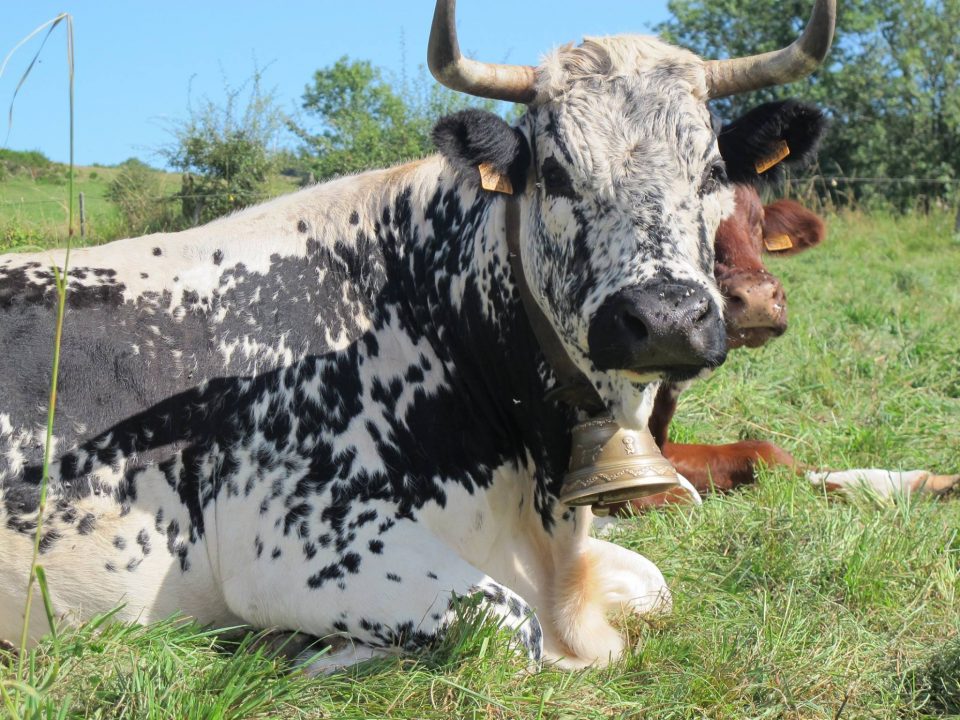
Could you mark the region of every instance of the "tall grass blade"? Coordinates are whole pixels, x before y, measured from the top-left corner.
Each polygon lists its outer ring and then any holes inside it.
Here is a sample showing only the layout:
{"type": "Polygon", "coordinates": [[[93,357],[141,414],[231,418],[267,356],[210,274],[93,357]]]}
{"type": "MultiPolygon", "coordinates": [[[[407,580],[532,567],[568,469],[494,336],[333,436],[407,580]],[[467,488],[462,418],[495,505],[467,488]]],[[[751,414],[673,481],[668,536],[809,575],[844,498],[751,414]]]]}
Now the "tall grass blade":
{"type": "Polygon", "coordinates": [[[72,77],[73,73],[72,54],[72,17],[65,13],[61,14],[41,25],[35,29],[14,46],[12,50],[8,53],[0,67],[0,77],[2,77],[9,61],[16,51],[45,28],[48,28],[39,48],[21,77],[14,91],[8,111],[8,121],[7,140],[13,121],[13,112],[17,95],[22,87],[37,61],[48,39],[53,31],[66,18],[69,27],[68,48],[68,54],[70,58],[71,92],[72,97],[72,77]]]}
{"type": "Polygon", "coordinates": [[[36,526],[30,570],[27,583],[24,616],[19,649],[18,677],[24,678],[27,644],[32,606],[34,580],[39,581],[47,618],[55,637],[53,609],[45,576],[37,564],[49,483],[49,472],[64,317],[66,305],[67,275],[74,224],[74,186],[75,172],[74,149],[74,87],[75,71],[72,15],[63,13],[38,27],[12,49],[0,67],[0,77],[7,65],[11,56],[30,39],[46,28],[47,32],[40,46],[17,84],[8,114],[8,133],[12,124],[13,110],[17,95],[29,76],[53,30],[65,20],[66,28],[69,104],[69,162],[68,185],[68,232],[63,263],[63,267],[53,266],[57,292],[57,302],[51,382],[49,396],[43,463],[36,526]]]}
{"type": "Polygon", "coordinates": [[[50,632],[55,644],[58,638],[54,611],[44,568],[38,564],[35,568],[35,573],[43,602],[50,632]]]}

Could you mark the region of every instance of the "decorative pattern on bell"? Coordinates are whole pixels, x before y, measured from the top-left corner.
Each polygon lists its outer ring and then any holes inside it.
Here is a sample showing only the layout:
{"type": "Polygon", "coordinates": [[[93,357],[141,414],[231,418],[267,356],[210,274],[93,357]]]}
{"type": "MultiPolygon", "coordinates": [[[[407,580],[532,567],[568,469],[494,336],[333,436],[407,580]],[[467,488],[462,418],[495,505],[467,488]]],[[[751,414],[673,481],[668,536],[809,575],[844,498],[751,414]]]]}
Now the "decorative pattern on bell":
{"type": "Polygon", "coordinates": [[[571,456],[569,469],[564,479],[560,501],[569,505],[608,505],[663,492],[680,487],[676,471],[661,453],[648,429],[634,430],[622,429],[610,416],[602,416],[577,424],[572,431],[571,456]]]}

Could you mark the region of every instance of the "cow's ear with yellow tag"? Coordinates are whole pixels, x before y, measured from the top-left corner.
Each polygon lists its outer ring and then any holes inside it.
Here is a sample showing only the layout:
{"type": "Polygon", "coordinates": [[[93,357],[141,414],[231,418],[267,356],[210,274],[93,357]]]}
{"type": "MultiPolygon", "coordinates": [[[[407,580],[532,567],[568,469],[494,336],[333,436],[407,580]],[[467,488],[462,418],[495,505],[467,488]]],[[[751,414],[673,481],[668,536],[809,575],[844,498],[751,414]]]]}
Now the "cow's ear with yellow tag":
{"type": "Polygon", "coordinates": [[[531,155],[528,141],[520,130],[511,126],[496,114],[476,109],[468,109],[451,114],[439,119],[432,132],[433,142],[452,169],[473,183],[478,183],[482,191],[511,195],[524,192],[527,177],[531,164],[531,155]]]}
{"type": "Polygon", "coordinates": [[[511,181],[508,175],[501,173],[490,163],[479,163],[478,168],[482,188],[487,191],[496,192],[512,195],[513,189],[511,181]]]}
{"type": "Polygon", "coordinates": [[[728,176],[731,182],[761,185],[770,185],[783,179],[786,168],[802,168],[815,158],[817,146],[827,122],[822,112],[814,106],[791,99],[759,105],[721,128],[717,136],[719,151],[725,162],[728,176]]]}
{"type": "Polygon", "coordinates": [[[771,236],[765,236],[763,240],[766,250],[771,253],[780,252],[793,249],[794,243],[788,234],[778,234],[771,236]]]}

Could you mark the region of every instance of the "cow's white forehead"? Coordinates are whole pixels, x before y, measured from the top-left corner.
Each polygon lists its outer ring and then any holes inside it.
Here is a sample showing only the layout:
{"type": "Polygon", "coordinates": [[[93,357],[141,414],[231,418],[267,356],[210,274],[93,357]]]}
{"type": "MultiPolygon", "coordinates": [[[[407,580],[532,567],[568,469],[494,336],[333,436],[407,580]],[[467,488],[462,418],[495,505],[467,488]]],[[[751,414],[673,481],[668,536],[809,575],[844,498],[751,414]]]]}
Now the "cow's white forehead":
{"type": "Polygon", "coordinates": [[[574,89],[581,81],[589,79],[606,80],[617,78],[634,79],[650,77],[651,73],[662,72],[671,74],[674,82],[684,83],[698,101],[705,102],[708,97],[703,60],[689,51],[676,47],[650,36],[629,35],[587,37],[580,46],[565,45],[546,55],[537,69],[537,85],[538,95],[557,99],[574,89]]]}
{"type": "Polygon", "coordinates": [[[590,258],[597,271],[610,264],[633,273],[638,263],[647,265],[645,275],[663,270],[661,263],[671,257],[693,266],[686,272],[679,266],[674,276],[691,276],[711,287],[712,262],[703,262],[719,220],[733,207],[728,193],[700,196],[704,172],[719,155],[706,104],[707,94],[703,61],[694,54],[651,37],[625,35],[586,39],[579,47],[565,46],[547,56],[538,70],[538,82],[553,98],[535,110],[537,135],[534,141],[541,155],[553,155],[569,170],[582,200],[593,207],[591,228],[595,234],[606,224],[605,247],[594,248],[590,258]],[[661,252],[645,260],[637,238],[650,234],[657,237],[661,252]],[[597,222],[598,213],[607,217],[604,223],[597,222]]]}
{"type": "Polygon", "coordinates": [[[651,181],[663,192],[689,192],[690,184],[699,182],[703,167],[717,152],[706,103],[704,64],[695,55],[652,38],[636,36],[587,39],[582,46],[559,49],[546,60],[540,71],[541,82],[550,86],[553,98],[542,107],[561,137],[562,151],[605,201],[634,203],[636,192],[649,193],[651,181]]]}

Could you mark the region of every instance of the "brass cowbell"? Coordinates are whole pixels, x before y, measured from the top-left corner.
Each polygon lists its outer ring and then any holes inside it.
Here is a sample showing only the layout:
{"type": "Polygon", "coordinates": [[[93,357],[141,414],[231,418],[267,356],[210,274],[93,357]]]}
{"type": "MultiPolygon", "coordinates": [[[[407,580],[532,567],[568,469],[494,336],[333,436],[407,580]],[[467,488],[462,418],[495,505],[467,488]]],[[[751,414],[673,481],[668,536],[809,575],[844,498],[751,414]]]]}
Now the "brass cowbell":
{"type": "Polygon", "coordinates": [[[570,465],[562,486],[560,501],[568,505],[581,506],[586,505],[605,506],[667,491],[680,487],[676,471],[661,453],[648,429],[630,430],[622,428],[609,416],[600,416],[578,424],[573,428],[570,465]]]}

